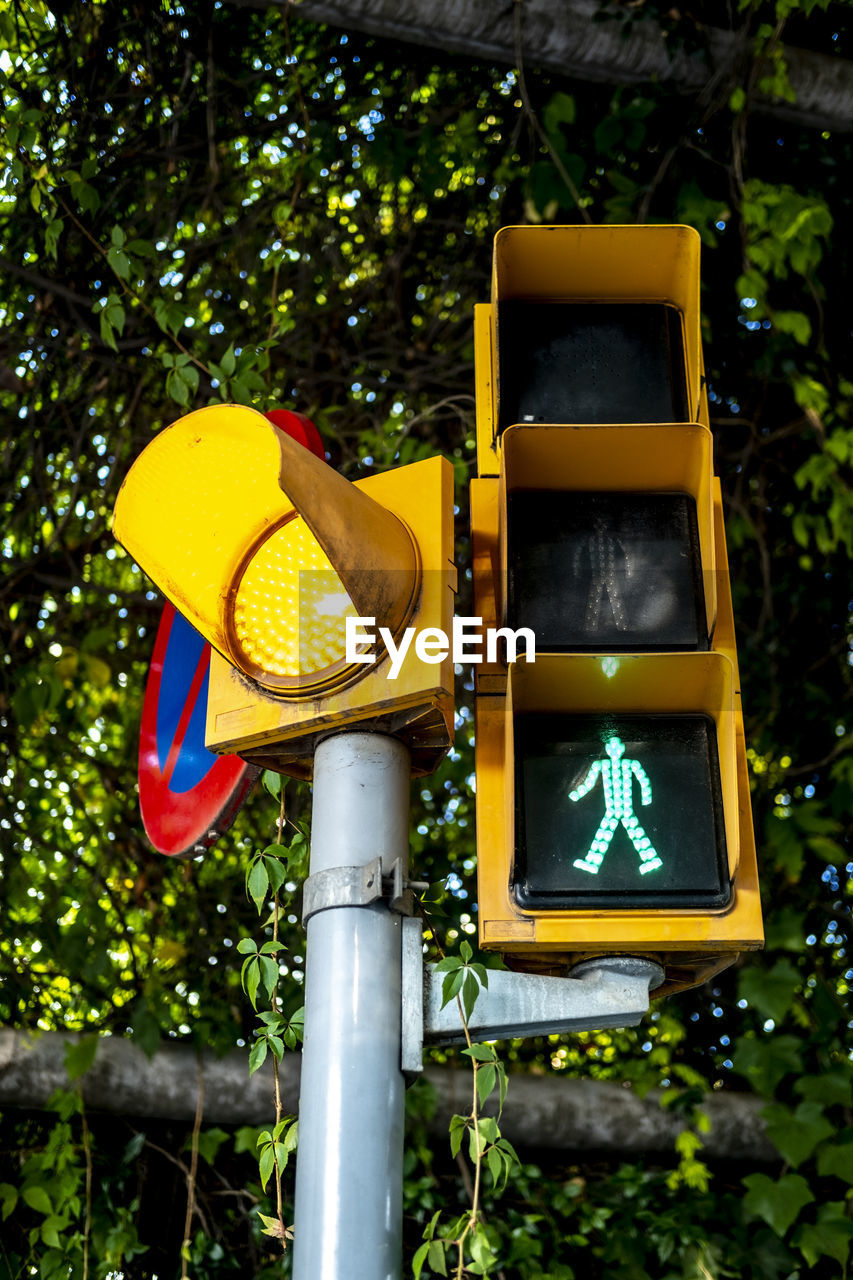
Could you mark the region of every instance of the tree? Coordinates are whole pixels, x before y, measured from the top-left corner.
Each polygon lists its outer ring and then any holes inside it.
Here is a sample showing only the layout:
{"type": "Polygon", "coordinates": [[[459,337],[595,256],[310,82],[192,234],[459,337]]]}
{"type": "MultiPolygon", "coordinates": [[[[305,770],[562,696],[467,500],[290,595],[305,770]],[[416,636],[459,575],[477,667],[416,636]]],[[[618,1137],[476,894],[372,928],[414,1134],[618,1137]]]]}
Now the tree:
{"type": "MultiPolygon", "coordinates": [[[[131,461],[157,429],[210,399],[295,407],[315,418],[335,465],[352,477],[443,451],[457,468],[460,566],[467,565],[466,484],[473,457],[471,304],[487,296],[492,232],[516,221],[688,221],[702,233],[706,359],[734,579],[754,809],[768,912],[768,952],[658,1009],[640,1030],[505,1045],[510,1072],[544,1071],[660,1087],[689,1120],[706,1090],[748,1084],[768,1105],[768,1129],[786,1163],[780,1172],[706,1167],[695,1122],[673,1163],[522,1163],[501,1201],[483,1206],[492,1274],[672,1276],[816,1277],[843,1270],[849,1249],[851,1067],[848,1061],[851,755],[849,651],[853,386],[846,373],[850,137],[788,123],[751,111],[755,94],[790,96],[781,42],[838,58],[852,39],[846,6],[781,0],[743,5],[738,20],[761,57],[725,95],[682,94],[663,81],[630,86],[575,81],[325,29],[289,10],[78,0],[1,7],[5,177],[0,203],[3,326],[0,395],[6,413],[0,707],[3,932],[0,1013],[7,1026],[128,1036],[149,1052],[164,1038],[226,1050],[252,1040],[256,1019],[240,988],[239,938],[264,936],[242,882],[247,859],[275,839],[279,798],[256,794],[232,831],[204,860],[170,863],[148,849],[135,807],[135,742],[147,660],[161,604],[109,533],[111,505],[131,461]]],[[[3,1114],[1,1274],[159,1274],[281,1273],[278,1245],[260,1234],[256,1131],[135,1120],[118,1126],[84,1110],[72,1078],[50,1112],[3,1114]],[[186,1217],[186,1182],[193,1184],[197,1214],[186,1217]]],[[[418,874],[439,886],[431,911],[450,950],[475,930],[469,690],[460,690],[457,747],[438,775],[418,786],[411,860],[418,874]]],[[[435,1211],[464,1205],[464,1177],[423,1129],[430,1098],[413,1092],[406,1249],[413,1256],[435,1211]]],[[[279,993],[287,1016],[300,1006],[299,875],[308,791],[286,783],[284,843],[290,850],[279,993]]],[[[702,59],[703,5],[685,14],[646,1],[631,20],[653,18],[688,57],[702,59]]],[[[68,1064],[77,1079],[96,1043],[85,1039],[68,1064]]]]}

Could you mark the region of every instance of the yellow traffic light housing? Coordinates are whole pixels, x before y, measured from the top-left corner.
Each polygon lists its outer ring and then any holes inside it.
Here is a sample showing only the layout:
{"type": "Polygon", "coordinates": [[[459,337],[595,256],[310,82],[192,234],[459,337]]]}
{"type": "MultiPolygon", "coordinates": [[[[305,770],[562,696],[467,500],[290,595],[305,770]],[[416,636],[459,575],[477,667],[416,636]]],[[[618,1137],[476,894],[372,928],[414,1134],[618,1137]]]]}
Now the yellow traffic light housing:
{"type": "Polygon", "coordinates": [[[699,338],[699,236],[687,227],[517,227],[497,233],[490,305],[476,308],[478,476],[471,489],[475,611],[487,625],[535,631],[536,662],[486,663],[475,669],[478,889],[481,946],[500,951],[514,967],[556,971],[597,954],[635,954],[663,962],[666,992],[703,981],[763,938],[719,484],[715,479],[699,338]]]}
{"type": "Polygon", "coordinates": [[[196,411],[163,430],[138,458],[125,481],[116,504],[114,534],[214,649],[208,702],[207,745],[297,776],[310,776],[316,740],[335,729],[355,724],[390,731],[410,743],[415,773],[434,769],[452,740],[452,663],[449,656],[428,666],[409,650],[389,681],[389,654],[408,628],[450,627],[454,594],[452,468],[439,457],[351,484],[253,410],[226,405],[196,411]]]}

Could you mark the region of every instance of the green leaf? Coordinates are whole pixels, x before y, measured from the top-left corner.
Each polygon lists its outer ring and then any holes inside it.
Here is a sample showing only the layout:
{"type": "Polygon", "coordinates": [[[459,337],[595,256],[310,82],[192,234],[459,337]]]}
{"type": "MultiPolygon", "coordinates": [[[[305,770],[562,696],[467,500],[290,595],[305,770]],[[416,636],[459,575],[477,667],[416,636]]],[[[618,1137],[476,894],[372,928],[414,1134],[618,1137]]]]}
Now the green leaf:
{"type": "Polygon", "coordinates": [[[433,1215],[430,1221],[424,1229],[423,1234],[423,1238],[426,1240],[430,1240],[434,1238],[439,1218],[441,1214],[441,1210],[437,1210],[433,1215]]]}
{"type": "Polygon", "coordinates": [[[43,1186],[35,1184],[22,1187],[21,1195],[26,1204],[31,1208],[46,1215],[52,1215],[53,1209],[50,1198],[43,1186]]]}
{"type": "Polygon", "coordinates": [[[259,1162],[259,1170],[261,1179],[261,1183],[264,1190],[275,1167],[275,1155],[273,1145],[271,1143],[264,1147],[260,1155],[259,1162]]]}
{"type": "Polygon", "coordinates": [[[80,1037],[76,1043],[70,1043],[65,1046],[64,1063],[69,1079],[73,1082],[90,1069],[94,1061],[98,1046],[98,1036],[93,1034],[80,1037]]]}
{"type": "Polygon", "coordinates": [[[129,279],[131,266],[130,261],[126,254],[121,250],[113,246],[107,252],[107,261],[115,273],[120,279],[125,280],[129,279]]]}
{"type": "Polygon", "coordinates": [[[272,957],[261,955],[259,958],[259,963],[261,974],[261,982],[268,995],[272,996],[279,978],[279,967],[277,962],[272,957]]]}
{"type": "Polygon", "coordinates": [[[302,1039],[304,1031],[304,1007],[300,1007],[291,1017],[287,1025],[284,1035],[285,1044],[290,1048],[295,1048],[296,1044],[302,1039]]]}
{"type": "Polygon", "coordinates": [[[266,858],[283,861],[286,864],[289,860],[291,851],[287,846],[277,843],[273,843],[266,846],[262,852],[262,856],[266,858]]]}
{"type": "Polygon", "coordinates": [[[189,388],[186,382],[180,375],[179,371],[173,369],[167,377],[166,384],[167,392],[174,401],[185,408],[189,403],[189,388]]]}
{"type": "Polygon", "coordinates": [[[144,1132],[138,1132],[128,1141],[122,1153],[121,1158],[122,1163],[131,1164],[137,1159],[145,1144],[146,1136],[144,1132]]]}
{"type": "Polygon", "coordinates": [[[442,1276],[447,1276],[446,1261],[446,1250],[443,1242],[436,1240],[431,1240],[427,1246],[428,1250],[429,1265],[436,1274],[442,1276]]]}
{"type": "Polygon", "coordinates": [[[52,258],[57,259],[58,243],[63,227],[63,222],[55,218],[47,226],[44,233],[46,249],[52,258]]]}
{"type": "Polygon", "coordinates": [[[99,322],[99,330],[101,338],[105,345],[117,352],[118,350],[114,331],[109,319],[109,314],[105,309],[100,313],[99,322]]]}
{"type": "Polygon", "coordinates": [[[449,1130],[451,1154],[454,1158],[459,1154],[464,1133],[468,1125],[468,1118],[458,1115],[454,1115],[451,1119],[449,1130]]]}
{"type": "Polygon", "coordinates": [[[147,1001],[143,999],[137,1002],[131,1021],[131,1026],[134,1041],[150,1059],[159,1048],[161,1036],[160,1024],[147,1001]]]}
{"type": "MultiPolygon", "coordinates": [[[[230,1135],[221,1128],[216,1127],[199,1132],[197,1143],[199,1153],[208,1164],[213,1165],[220,1147],[228,1140],[230,1135]]],[[[189,1149],[191,1145],[191,1137],[185,1145],[185,1149],[189,1149]]]]}
{"type": "Polygon", "coordinates": [[[796,1220],[803,1206],[813,1202],[815,1198],[804,1178],[797,1174],[788,1174],[775,1181],[764,1174],[752,1174],[742,1180],[748,1191],[743,1203],[748,1216],[761,1218],[782,1238],[796,1220]]]}
{"type": "Polygon", "coordinates": [[[473,1058],[478,1062],[493,1063],[497,1061],[497,1055],[494,1046],[483,1044],[475,1044],[470,1047],[462,1051],[464,1055],[473,1058]]]}
{"type": "Polygon", "coordinates": [[[817,1163],[818,1173],[823,1177],[835,1176],[853,1186],[853,1139],[830,1146],[819,1153],[817,1163]]]}
{"type": "Polygon", "coordinates": [[[565,92],[559,91],[551,96],[542,113],[543,128],[552,140],[559,136],[560,126],[564,124],[574,124],[576,117],[576,106],[574,98],[565,92]]]}
{"type": "Polygon", "coordinates": [[[255,1043],[250,1051],[249,1064],[249,1073],[252,1074],[260,1068],[265,1060],[267,1055],[268,1045],[266,1037],[261,1037],[255,1043]]]}
{"type": "Polygon", "coordinates": [[[0,1183],[0,1215],[5,1221],[15,1209],[19,1195],[17,1188],[11,1184],[7,1183],[0,1183]]]}
{"type": "Polygon", "coordinates": [[[486,1154],[486,1163],[494,1185],[498,1186],[504,1166],[504,1162],[500,1151],[495,1147],[490,1147],[486,1154]]]}
{"type": "Polygon", "coordinates": [[[258,859],[251,867],[247,877],[247,892],[255,904],[259,914],[263,908],[269,891],[269,877],[266,863],[264,859],[258,859]]]}
{"type": "Polygon", "coordinates": [[[802,1069],[802,1046],[800,1040],[792,1036],[774,1034],[763,1038],[745,1039],[739,1042],[734,1057],[734,1070],[749,1079],[756,1091],[765,1096],[772,1097],[780,1081],[788,1074],[799,1074],[802,1069]]]}
{"type": "Polygon", "coordinates": [[[480,985],[475,975],[468,969],[464,974],[464,980],[462,986],[461,998],[466,1019],[470,1019],[474,1009],[480,990],[480,985]]]}
{"type": "Polygon", "coordinates": [[[490,1143],[498,1142],[500,1134],[496,1120],[491,1117],[480,1117],[477,1122],[477,1127],[482,1139],[484,1146],[490,1143]]]}
{"type": "Polygon", "coordinates": [[[285,864],[276,857],[265,856],[265,860],[271,892],[273,895],[277,895],[287,878],[287,869],[285,864]]]}
{"type": "Polygon", "coordinates": [[[244,988],[254,1008],[256,1008],[256,997],[258,988],[260,984],[260,971],[258,957],[253,957],[245,961],[241,975],[241,979],[244,988]]]}
{"type": "Polygon", "coordinates": [[[845,1270],[853,1234],[853,1222],[849,1219],[845,1202],[837,1201],[822,1205],[818,1210],[816,1224],[805,1224],[795,1237],[795,1243],[811,1267],[816,1267],[822,1258],[831,1257],[841,1268],[845,1270]]]}
{"type": "Polygon", "coordinates": [[[254,1157],[255,1150],[258,1145],[258,1132],[253,1126],[242,1126],[234,1133],[234,1148],[235,1154],[251,1153],[254,1157]]]}
{"type": "Polygon", "coordinates": [[[238,942],[236,949],[239,953],[247,955],[254,955],[258,952],[257,944],[254,939],[243,937],[238,942]]]}
{"type": "Polygon", "coordinates": [[[234,373],[236,366],[236,359],[233,342],[228,348],[220,363],[223,371],[229,377],[234,373]]]}
{"type": "MultiPolygon", "coordinates": [[[[262,776],[262,784],[265,790],[275,799],[279,799],[283,783],[282,775],[270,769],[264,769],[262,776]]],[[[209,367],[214,376],[222,380],[225,376],[224,372],[217,366],[209,362],[209,367]]]]}
{"type": "Polygon", "coordinates": [[[811,324],[808,318],[804,313],[796,311],[773,311],[773,323],[779,332],[791,334],[799,345],[807,345],[811,338],[811,324]]]}
{"type": "Polygon", "coordinates": [[[797,989],[801,983],[799,972],[788,958],[782,958],[768,971],[756,966],[744,969],[740,972],[738,987],[740,997],[745,999],[763,1015],[777,1023],[782,1022],[793,1002],[797,989]]]}
{"type": "Polygon", "coordinates": [[[803,916],[801,912],[792,907],[776,909],[769,917],[766,923],[766,945],[769,951],[785,950],[793,952],[802,952],[806,948],[803,916]]]}
{"type": "Polygon", "coordinates": [[[487,1237],[486,1232],[482,1225],[479,1223],[471,1239],[471,1255],[474,1262],[481,1268],[483,1273],[492,1265],[495,1259],[487,1237]]]}
{"type": "Polygon", "coordinates": [[[442,1009],[454,999],[461,989],[465,978],[465,972],[464,968],[460,967],[454,971],[447,973],[443,980],[442,987],[442,1009]]]}
{"type": "Polygon", "coordinates": [[[497,1073],[496,1068],[493,1064],[487,1064],[479,1068],[477,1072],[476,1082],[479,1104],[482,1107],[494,1088],[497,1073]]]}
{"type": "Polygon", "coordinates": [[[796,1092],[805,1099],[820,1102],[827,1106],[838,1104],[848,1107],[853,1099],[853,1071],[848,1067],[840,1067],[814,1076],[804,1076],[795,1083],[794,1087],[796,1092]]]}
{"type": "Polygon", "coordinates": [[[418,1248],[413,1258],[413,1272],[414,1280],[419,1280],[424,1262],[426,1261],[429,1249],[429,1244],[425,1243],[418,1248]]]}
{"type": "Polygon", "coordinates": [[[810,1156],[819,1143],[836,1131],[823,1114],[823,1107],[815,1101],[807,1101],[800,1104],[794,1112],[780,1104],[772,1104],[762,1110],[762,1116],[766,1119],[766,1132],[785,1160],[795,1168],[810,1156]]]}
{"type": "Polygon", "coordinates": [[[66,1219],[56,1215],[51,1215],[42,1223],[40,1232],[42,1241],[50,1247],[57,1249],[61,1248],[61,1240],[59,1231],[65,1228],[68,1224],[66,1219]]]}

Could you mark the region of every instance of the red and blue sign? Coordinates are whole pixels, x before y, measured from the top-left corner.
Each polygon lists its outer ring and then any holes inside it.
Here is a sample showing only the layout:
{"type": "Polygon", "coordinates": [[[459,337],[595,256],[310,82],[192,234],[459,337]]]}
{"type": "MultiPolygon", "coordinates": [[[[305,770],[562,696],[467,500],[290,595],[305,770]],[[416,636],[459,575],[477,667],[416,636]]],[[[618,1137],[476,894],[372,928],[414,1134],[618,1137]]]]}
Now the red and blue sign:
{"type": "Polygon", "coordinates": [[[193,856],[205,851],[230,826],[260,771],[237,756],[216,755],[205,747],[205,728],[211,647],[168,601],[164,608],[155,643],[143,705],[139,758],[139,794],[143,825],[154,848],[168,856],[193,856]]]}

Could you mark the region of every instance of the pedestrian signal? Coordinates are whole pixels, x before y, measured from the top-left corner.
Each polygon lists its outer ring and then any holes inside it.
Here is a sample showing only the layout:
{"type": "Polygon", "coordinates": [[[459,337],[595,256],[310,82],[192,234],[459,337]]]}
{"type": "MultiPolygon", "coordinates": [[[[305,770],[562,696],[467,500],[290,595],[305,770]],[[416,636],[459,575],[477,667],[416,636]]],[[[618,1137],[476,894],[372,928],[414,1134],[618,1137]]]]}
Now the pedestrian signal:
{"type": "Polygon", "coordinates": [[[699,238],[689,227],[525,227],[505,229],[496,237],[491,304],[476,309],[478,475],[471,492],[475,610],[487,624],[534,631],[536,662],[486,662],[475,668],[478,890],[481,945],[521,968],[560,971],[594,955],[629,954],[652,957],[664,966],[666,991],[696,984],[761,942],[761,922],[720,492],[715,480],[699,331],[699,238]]]}

